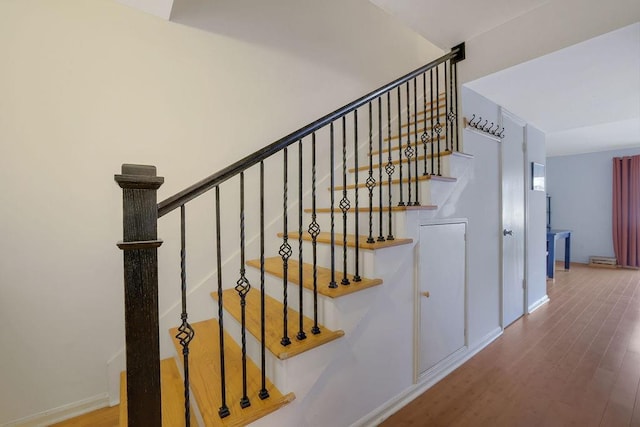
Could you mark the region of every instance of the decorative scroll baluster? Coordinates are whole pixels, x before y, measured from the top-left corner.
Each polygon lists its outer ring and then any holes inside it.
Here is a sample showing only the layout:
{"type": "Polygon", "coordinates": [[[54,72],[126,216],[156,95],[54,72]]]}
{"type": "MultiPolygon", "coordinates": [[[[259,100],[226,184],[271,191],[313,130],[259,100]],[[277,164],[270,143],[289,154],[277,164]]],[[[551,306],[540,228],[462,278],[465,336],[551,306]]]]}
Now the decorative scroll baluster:
{"type": "Polygon", "coordinates": [[[188,321],[188,317],[186,303],[186,244],[185,221],[185,205],[180,205],[181,231],[181,247],[180,256],[181,260],[180,264],[181,274],[181,302],[182,306],[181,319],[181,324],[179,328],[176,337],[182,347],[184,378],[184,394],[185,422],[186,426],[190,427],[190,401],[189,368],[189,344],[194,337],[195,333],[188,321]]]}
{"type": "Polygon", "coordinates": [[[242,363],[242,374],[243,394],[240,400],[240,406],[243,408],[249,407],[251,404],[247,394],[247,377],[246,354],[246,294],[250,291],[251,286],[245,275],[245,225],[244,202],[244,172],[240,172],[240,270],[239,268],[240,277],[236,283],[235,289],[238,293],[240,298],[241,314],[241,341],[242,363]]]}
{"type": "Polygon", "coordinates": [[[221,405],[218,411],[219,418],[224,418],[230,415],[226,400],[226,378],[225,371],[224,338],[223,311],[223,296],[222,273],[221,248],[221,228],[220,221],[221,217],[220,210],[220,193],[219,186],[215,186],[216,213],[216,253],[218,296],[218,312],[219,334],[220,367],[221,387],[221,405]]]}
{"type": "Polygon", "coordinates": [[[299,184],[298,189],[298,219],[299,223],[298,238],[299,258],[298,263],[299,285],[299,330],[296,336],[298,340],[302,340],[306,339],[303,322],[304,318],[303,307],[303,248],[302,244],[303,228],[303,203],[302,199],[303,191],[303,173],[302,169],[303,161],[303,155],[302,140],[299,140],[298,147],[299,160],[298,165],[299,184]]]}
{"type": "Polygon", "coordinates": [[[287,210],[288,170],[288,148],[283,149],[284,154],[283,179],[283,242],[279,250],[279,254],[283,261],[283,336],[281,340],[281,345],[286,346],[290,345],[291,341],[288,335],[288,261],[292,254],[292,249],[288,241],[288,219],[287,210]]]}
{"type": "MultiPolygon", "coordinates": [[[[391,111],[390,92],[387,92],[387,140],[388,144],[387,148],[388,152],[388,162],[385,168],[385,170],[388,176],[388,235],[385,240],[394,240],[394,237],[392,233],[392,177],[395,167],[392,160],[391,133],[391,111]]],[[[381,181],[380,185],[382,185],[381,181]]]]}
{"type": "Polygon", "coordinates": [[[378,97],[378,177],[379,213],[379,231],[379,235],[376,240],[379,242],[385,241],[383,233],[383,208],[382,175],[383,171],[382,158],[383,147],[382,126],[382,114],[381,97],[378,97]]]}
{"type": "Polygon", "coordinates": [[[418,153],[419,153],[418,146],[418,121],[417,98],[417,81],[415,77],[413,80],[414,85],[414,89],[413,93],[414,97],[414,138],[415,148],[414,152],[415,180],[415,199],[413,205],[416,206],[420,206],[419,199],[419,192],[418,169],[418,162],[419,158],[418,153]]]}
{"type": "Polygon", "coordinates": [[[451,151],[459,151],[458,131],[457,122],[457,79],[456,75],[457,71],[457,65],[454,64],[453,61],[449,61],[450,70],[449,85],[451,96],[450,108],[447,114],[447,126],[451,126],[451,151]]]}
{"type": "Polygon", "coordinates": [[[354,141],[355,183],[355,240],[356,238],[355,247],[355,272],[353,278],[353,282],[360,282],[361,278],[359,274],[359,201],[358,174],[359,176],[358,159],[358,112],[357,108],[354,112],[354,141]]]}
{"type": "Polygon", "coordinates": [[[261,388],[258,395],[262,401],[270,396],[266,387],[266,354],[265,345],[266,341],[265,337],[266,333],[265,316],[265,241],[264,214],[264,163],[262,160],[260,163],[260,246],[260,310],[261,337],[260,341],[261,351],[261,388]]]}
{"type": "Polygon", "coordinates": [[[403,199],[403,181],[402,183],[403,176],[402,153],[402,136],[401,113],[401,100],[400,85],[397,88],[397,98],[398,120],[398,150],[399,182],[399,201],[398,206],[405,206],[403,199]]]}
{"type": "Polygon", "coordinates": [[[440,135],[442,131],[442,127],[440,123],[440,117],[439,86],[439,65],[435,70],[436,100],[436,119],[435,130],[437,141],[437,175],[440,176],[441,174],[441,154],[440,139],[440,135]]]}
{"type": "Polygon", "coordinates": [[[328,288],[338,288],[335,278],[335,217],[334,213],[335,205],[335,180],[334,159],[335,155],[334,138],[334,122],[330,122],[330,206],[330,247],[331,269],[331,280],[328,288]]]}
{"type": "Polygon", "coordinates": [[[434,87],[433,68],[430,71],[430,123],[431,127],[430,131],[431,137],[431,169],[430,174],[433,175],[435,174],[435,155],[436,157],[435,148],[435,141],[434,136],[435,128],[434,111],[434,87]]]}
{"type": "Polygon", "coordinates": [[[406,84],[406,96],[407,118],[407,142],[405,150],[405,155],[407,159],[408,181],[407,187],[408,189],[408,199],[407,206],[412,206],[412,192],[411,183],[412,185],[411,161],[414,153],[411,144],[411,131],[410,124],[411,126],[410,109],[410,94],[409,81],[406,84]]]}
{"type": "Polygon", "coordinates": [[[367,239],[367,243],[375,243],[373,236],[373,190],[376,184],[375,180],[373,177],[373,141],[372,106],[371,102],[368,103],[369,123],[369,166],[368,177],[366,181],[366,186],[368,190],[369,194],[369,234],[367,239]]]}
{"type": "MultiPolygon", "coordinates": [[[[427,112],[426,89],[426,72],[422,74],[423,80],[423,117],[424,127],[423,132],[421,136],[421,140],[423,144],[423,154],[424,152],[423,165],[424,169],[423,171],[423,175],[428,175],[427,168],[428,148],[429,136],[427,130],[427,112]]],[[[432,106],[429,107],[432,108],[432,106]]]]}
{"type": "Polygon", "coordinates": [[[318,324],[318,303],[317,280],[317,237],[320,232],[320,227],[316,220],[317,219],[316,206],[316,135],[314,131],[312,135],[312,221],[309,227],[308,231],[312,238],[313,286],[314,322],[311,332],[315,335],[319,334],[321,332],[318,324]]]}
{"type": "Polygon", "coordinates": [[[343,183],[343,196],[339,204],[341,210],[343,215],[343,277],[341,281],[341,285],[349,285],[350,281],[347,277],[347,213],[350,208],[350,203],[347,197],[346,166],[346,116],[342,116],[342,161],[343,183]]]}

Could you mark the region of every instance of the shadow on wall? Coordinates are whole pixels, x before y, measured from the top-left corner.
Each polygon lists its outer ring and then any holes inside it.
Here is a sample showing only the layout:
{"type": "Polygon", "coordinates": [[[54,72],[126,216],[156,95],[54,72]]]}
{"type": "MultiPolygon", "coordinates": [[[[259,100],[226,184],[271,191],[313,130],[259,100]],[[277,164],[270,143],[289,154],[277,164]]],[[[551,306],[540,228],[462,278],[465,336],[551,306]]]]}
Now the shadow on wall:
{"type": "Polygon", "coordinates": [[[429,44],[429,52],[424,52],[425,40],[393,19],[368,1],[353,1],[345,2],[338,0],[310,1],[290,0],[255,1],[247,0],[175,0],[171,15],[171,21],[216,34],[282,51],[295,57],[322,58],[324,64],[331,69],[348,69],[355,74],[368,74],[367,65],[376,60],[384,51],[385,61],[377,60],[390,79],[410,70],[394,68],[394,55],[415,54],[417,66],[443,54],[441,50],[429,44]],[[390,32],[403,33],[411,43],[403,49],[398,49],[397,38],[387,36],[390,32]],[[425,53],[430,56],[421,58],[425,53]],[[363,61],[363,56],[370,59],[363,61]]]}

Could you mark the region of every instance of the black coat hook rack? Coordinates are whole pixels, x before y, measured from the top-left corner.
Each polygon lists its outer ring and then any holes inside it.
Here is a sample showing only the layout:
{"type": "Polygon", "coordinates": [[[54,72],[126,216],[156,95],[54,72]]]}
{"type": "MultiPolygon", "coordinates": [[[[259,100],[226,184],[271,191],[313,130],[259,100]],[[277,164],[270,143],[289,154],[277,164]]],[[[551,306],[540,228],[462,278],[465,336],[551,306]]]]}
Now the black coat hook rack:
{"type": "Polygon", "coordinates": [[[463,122],[465,128],[469,128],[471,130],[479,132],[495,140],[500,141],[504,138],[504,127],[500,128],[501,127],[493,122],[489,122],[487,119],[483,120],[481,116],[476,117],[474,113],[471,119],[464,118],[463,122]]]}

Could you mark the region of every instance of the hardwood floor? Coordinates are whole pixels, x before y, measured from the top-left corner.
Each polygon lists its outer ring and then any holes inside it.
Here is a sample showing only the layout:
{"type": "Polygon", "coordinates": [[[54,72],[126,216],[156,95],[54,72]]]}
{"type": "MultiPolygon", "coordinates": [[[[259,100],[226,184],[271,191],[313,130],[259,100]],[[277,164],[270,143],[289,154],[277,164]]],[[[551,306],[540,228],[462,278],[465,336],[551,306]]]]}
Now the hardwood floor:
{"type": "Polygon", "coordinates": [[[52,425],[51,427],[119,427],[119,406],[115,406],[113,407],[100,409],[78,417],[52,425]]]}
{"type": "MultiPolygon", "coordinates": [[[[428,391],[384,422],[382,426],[546,426],[640,426],[640,272],[632,270],[613,270],[592,268],[574,263],[569,273],[557,268],[555,283],[547,282],[551,302],[507,328],[504,335],[428,391]]],[[[113,427],[118,423],[117,408],[103,410],[56,425],[56,427],[98,426],[113,427]],[[104,420],[92,417],[96,414],[105,416],[104,420]]]]}
{"type": "Polygon", "coordinates": [[[593,268],[573,263],[569,272],[558,268],[555,283],[547,282],[548,294],[552,300],[532,314],[517,321],[505,330],[504,335],[451,374],[384,422],[383,426],[602,426],[640,426],[640,271],[593,268]]]}

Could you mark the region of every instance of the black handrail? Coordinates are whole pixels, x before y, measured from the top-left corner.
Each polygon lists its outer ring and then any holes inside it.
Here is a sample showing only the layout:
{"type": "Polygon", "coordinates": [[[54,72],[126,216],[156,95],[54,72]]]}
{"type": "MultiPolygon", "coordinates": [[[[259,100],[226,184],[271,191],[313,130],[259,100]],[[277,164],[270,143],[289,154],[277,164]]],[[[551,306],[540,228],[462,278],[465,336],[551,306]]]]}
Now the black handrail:
{"type": "Polygon", "coordinates": [[[286,136],[272,143],[219,171],[164,200],[158,204],[158,217],[161,217],[234,176],[307,136],[319,129],[351,112],[430,69],[435,67],[451,59],[456,61],[458,55],[464,55],[464,45],[458,45],[445,55],[401,77],[338,109],[286,136]]]}

